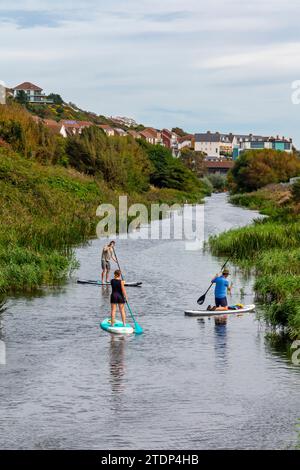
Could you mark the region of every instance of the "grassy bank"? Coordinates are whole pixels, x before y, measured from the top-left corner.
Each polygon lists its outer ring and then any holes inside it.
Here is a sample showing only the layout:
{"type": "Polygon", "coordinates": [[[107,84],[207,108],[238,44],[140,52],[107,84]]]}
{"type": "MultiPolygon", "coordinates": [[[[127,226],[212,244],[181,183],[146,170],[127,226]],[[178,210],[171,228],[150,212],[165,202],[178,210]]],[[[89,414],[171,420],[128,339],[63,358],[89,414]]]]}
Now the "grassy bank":
{"type": "MultiPolygon", "coordinates": [[[[60,283],[68,274],[70,269],[76,265],[72,249],[74,245],[82,243],[95,234],[95,227],[99,220],[95,216],[97,205],[108,201],[118,207],[118,195],[125,192],[111,189],[105,181],[79,173],[74,169],[51,165],[43,165],[33,159],[26,159],[8,149],[0,149],[0,292],[33,290],[44,284],[50,285],[60,283]]],[[[177,202],[185,202],[190,196],[186,193],[175,189],[165,188],[160,189],[151,187],[148,191],[141,193],[132,192],[129,196],[129,204],[137,202],[149,205],[153,202],[164,202],[170,204],[177,202]]],[[[193,198],[199,200],[202,194],[193,194],[193,198]]]]}
{"type": "Polygon", "coordinates": [[[270,191],[270,188],[246,194],[237,195],[232,198],[232,202],[253,209],[258,209],[270,216],[266,219],[255,223],[247,227],[229,231],[210,239],[210,246],[213,253],[219,255],[230,255],[243,269],[254,269],[256,276],[255,289],[258,296],[265,304],[266,318],[271,325],[283,327],[291,338],[300,337],[300,219],[298,213],[298,206],[289,188],[279,186],[270,191]]]}

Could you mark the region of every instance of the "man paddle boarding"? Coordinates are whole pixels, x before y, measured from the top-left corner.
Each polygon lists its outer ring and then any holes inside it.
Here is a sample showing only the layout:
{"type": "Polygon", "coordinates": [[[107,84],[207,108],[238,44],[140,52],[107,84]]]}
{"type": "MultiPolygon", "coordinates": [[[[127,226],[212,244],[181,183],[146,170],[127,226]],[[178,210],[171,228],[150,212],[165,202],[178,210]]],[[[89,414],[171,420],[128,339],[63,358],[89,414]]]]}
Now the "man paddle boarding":
{"type": "Polygon", "coordinates": [[[124,286],[124,282],[122,279],[121,271],[117,269],[114,273],[114,279],[111,280],[112,293],[111,294],[111,326],[114,326],[115,320],[116,309],[117,305],[118,305],[122,320],[124,326],[126,326],[125,304],[127,301],[127,295],[126,290],[124,286]]]}
{"type": "Polygon", "coordinates": [[[231,288],[229,284],[228,278],[229,274],[230,274],[228,269],[224,268],[221,275],[217,275],[216,277],[211,280],[212,284],[215,284],[215,308],[213,309],[220,310],[228,310],[227,293],[227,292],[231,293],[231,288]]]}
{"type": "Polygon", "coordinates": [[[102,251],[101,260],[102,273],[101,280],[102,278],[102,283],[104,283],[104,277],[106,281],[107,284],[109,281],[109,275],[111,267],[110,262],[111,258],[114,262],[117,262],[114,256],[114,253],[115,241],[111,241],[109,244],[105,245],[102,251]]]}

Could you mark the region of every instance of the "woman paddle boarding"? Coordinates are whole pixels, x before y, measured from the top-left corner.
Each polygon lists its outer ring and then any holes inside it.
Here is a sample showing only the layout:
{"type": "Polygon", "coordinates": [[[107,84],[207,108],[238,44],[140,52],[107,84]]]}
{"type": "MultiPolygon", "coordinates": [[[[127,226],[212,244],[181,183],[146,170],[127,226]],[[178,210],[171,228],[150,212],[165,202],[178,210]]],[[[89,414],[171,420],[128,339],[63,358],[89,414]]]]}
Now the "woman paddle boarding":
{"type": "Polygon", "coordinates": [[[114,326],[115,322],[116,309],[117,305],[118,305],[122,320],[124,326],[126,326],[126,321],[125,304],[127,301],[127,295],[123,280],[122,279],[122,275],[120,270],[116,270],[114,273],[114,277],[111,281],[112,292],[110,302],[111,300],[111,326],[114,326]]]}

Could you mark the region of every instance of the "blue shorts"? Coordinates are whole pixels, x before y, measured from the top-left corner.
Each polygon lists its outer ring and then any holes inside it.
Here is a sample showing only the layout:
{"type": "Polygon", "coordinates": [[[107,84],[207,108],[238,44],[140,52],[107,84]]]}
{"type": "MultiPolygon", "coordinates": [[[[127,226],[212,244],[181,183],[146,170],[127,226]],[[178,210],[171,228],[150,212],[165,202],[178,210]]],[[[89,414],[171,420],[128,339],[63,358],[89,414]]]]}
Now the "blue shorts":
{"type": "Polygon", "coordinates": [[[221,298],[215,298],[215,303],[216,307],[227,307],[228,303],[227,302],[227,298],[225,297],[221,298]]]}

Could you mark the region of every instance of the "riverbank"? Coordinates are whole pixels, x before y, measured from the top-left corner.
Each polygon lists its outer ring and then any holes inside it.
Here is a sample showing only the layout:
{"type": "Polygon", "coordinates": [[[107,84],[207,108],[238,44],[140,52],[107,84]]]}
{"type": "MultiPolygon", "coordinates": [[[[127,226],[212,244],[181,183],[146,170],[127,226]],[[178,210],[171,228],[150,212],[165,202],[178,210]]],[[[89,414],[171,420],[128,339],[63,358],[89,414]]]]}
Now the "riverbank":
{"type": "Polygon", "coordinates": [[[291,340],[300,337],[300,252],[299,244],[300,240],[300,223],[298,202],[294,199],[292,188],[278,185],[274,186],[251,193],[236,195],[231,198],[231,203],[257,210],[269,216],[264,220],[260,220],[247,227],[228,231],[217,237],[211,237],[209,242],[213,254],[231,256],[240,267],[245,270],[253,270],[256,276],[255,289],[257,296],[265,305],[265,317],[268,323],[288,335],[291,340]]]}
{"type": "MultiPolygon", "coordinates": [[[[43,165],[31,159],[26,159],[11,151],[1,148],[0,154],[0,293],[23,291],[32,291],[43,285],[52,285],[60,283],[65,280],[71,270],[78,266],[73,253],[73,247],[95,236],[95,228],[99,220],[96,216],[96,209],[99,204],[106,202],[118,207],[118,196],[125,193],[111,188],[104,180],[82,174],[72,168],[67,169],[60,166],[50,165],[43,165]]],[[[137,202],[149,205],[153,202],[182,203],[190,198],[186,192],[174,189],[149,187],[148,191],[127,194],[129,204],[137,202]]],[[[201,194],[192,194],[190,202],[200,202],[201,194]]]]}

